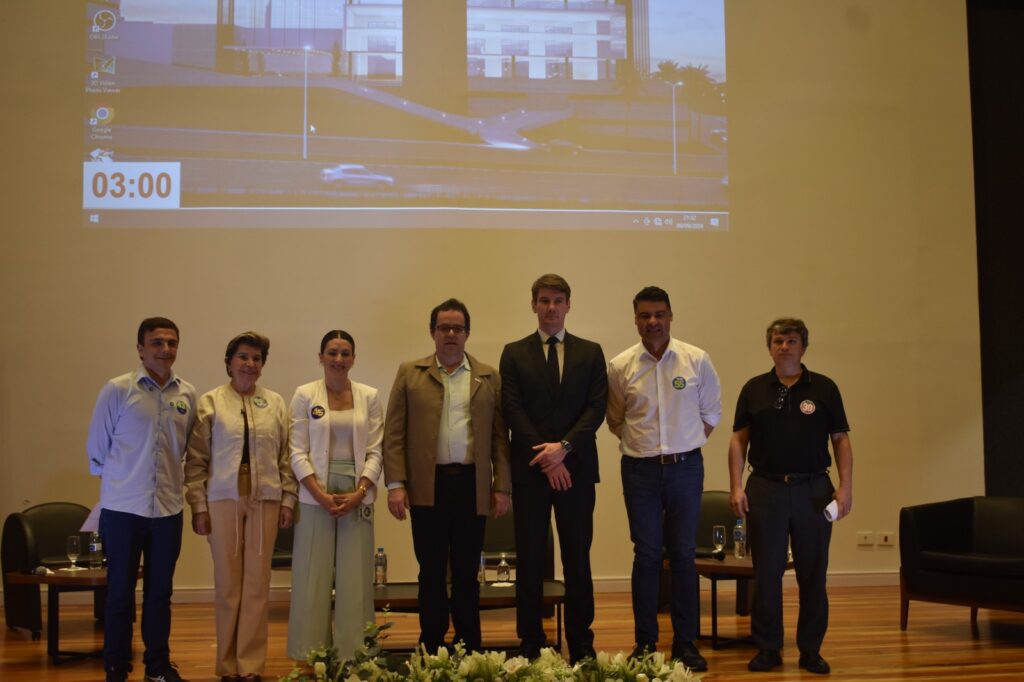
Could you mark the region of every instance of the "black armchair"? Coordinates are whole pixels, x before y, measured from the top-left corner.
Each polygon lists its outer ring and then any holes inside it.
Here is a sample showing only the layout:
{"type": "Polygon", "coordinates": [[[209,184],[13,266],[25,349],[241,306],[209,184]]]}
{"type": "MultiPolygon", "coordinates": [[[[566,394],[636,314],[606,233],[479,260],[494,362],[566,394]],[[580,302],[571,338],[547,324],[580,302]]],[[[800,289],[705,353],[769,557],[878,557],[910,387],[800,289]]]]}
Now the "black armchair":
{"type": "MultiPolygon", "coordinates": [[[[10,514],[4,524],[0,549],[0,560],[3,572],[4,604],[5,618],[8,628],[26,628],[32,632],[33,639],[39,639],[42,627],[40,590],[38,585],[9,584],[6,577],[8,572],[29,572],[41,565],[52,569],[67,566],[66,545],[68,536],[80,533],[80,528],[89,514],[89,509],[79,504],[64,502],[53,502],[36,505],[23,511],[10,514]]],[[[95,588],[94,601],[94,616],[100,621],[103,617],[107,588],[95,588]]],[[[87,547],[87,537],[83,534],[82,548],[87,547]]]]}
{"type": "Polygon", "coordinates": [[[292,552],[294,536],[294,527],[290,527],[285,529],[278,529],[273,550],[271,565],[272,570],[290,570],[292,566],[292,552]]]}
{"type": "Polygon", "coordinates": [[[1024,536],[1018,527],[1024,515],[1024,497],[985,497],[979,496],[906,507],[900,510],[900,543],[901,631],[907,628],[909,601],[916,600],[967,606],[971,607],[971,623],[976,626],[978,607],[1001,610],[1024,611],[1024,536]]]}
{"type": "Polygon", "coordinates": [[[723,525],[726,530],[724,552],[731,552],[733,545],[732,531],[736,516],[733,512],[730,505],[730,493],[726,491],[708,490],[702,493],[700,513],[696,538],[697,551],[706,551],[713,548],[712,537],[712,530],[714,525],[723,525]]]}

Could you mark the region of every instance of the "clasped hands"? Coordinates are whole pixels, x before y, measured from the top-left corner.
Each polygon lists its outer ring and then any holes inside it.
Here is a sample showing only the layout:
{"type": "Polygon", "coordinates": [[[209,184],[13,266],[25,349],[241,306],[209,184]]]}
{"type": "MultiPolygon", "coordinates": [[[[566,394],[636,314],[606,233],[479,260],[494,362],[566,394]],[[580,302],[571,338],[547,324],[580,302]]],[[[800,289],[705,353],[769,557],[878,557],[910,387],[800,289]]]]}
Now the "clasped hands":
{"type": "Polygon", "coordinates": [[[339,518],[344,516],[357,507],[366,496],[359,488],[354,491],[347,493],[325,493],[318,501],[320,505],[334,518],[339,518]]]}
{"type": "Polygon", "coordinates": [[[572,485],[571,476],[563,461],[568,453],[560,442],[549,442],[536,445],[531,448],[537,453],[530,462],[529,466],[539,466],[541,470],[546,476],[552,489],[560,491],[568,490],[572,485]]]}

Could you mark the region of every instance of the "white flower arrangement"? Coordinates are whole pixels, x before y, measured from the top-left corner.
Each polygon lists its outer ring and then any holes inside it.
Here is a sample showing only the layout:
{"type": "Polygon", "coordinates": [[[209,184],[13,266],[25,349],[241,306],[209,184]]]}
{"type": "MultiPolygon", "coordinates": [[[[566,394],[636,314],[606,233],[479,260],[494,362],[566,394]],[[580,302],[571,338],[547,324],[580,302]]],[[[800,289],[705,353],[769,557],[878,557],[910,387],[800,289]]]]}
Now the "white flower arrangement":
{"type": "Polygon", "coordinates": [[[422,646],[412,654],[407,661],[397,662],[383,655],[379,640],[386,638],[385,630],[391,627],[391,622],[379,626],[368,622],[363,646],[352,659],[340,659],[334,648],[311,651],[307,659],[308,669],[295,669],[280,682],[388,682],[404,680],[419,682],[454,682],[464,680],[476,682],[555,682],[567,681],[607,682],[686,682],[700,679],[681,662],[666,660],[664,653],[654,652],[634,659],[621,652],[612,655],[602,651],[593,659],[587,658],[572,666],[557,652],[550,648],[542,649],[539,657],[534,660],[493,651],[467,653],[460,642],[450,651],[442,646],[432,655],[422,646]]]}

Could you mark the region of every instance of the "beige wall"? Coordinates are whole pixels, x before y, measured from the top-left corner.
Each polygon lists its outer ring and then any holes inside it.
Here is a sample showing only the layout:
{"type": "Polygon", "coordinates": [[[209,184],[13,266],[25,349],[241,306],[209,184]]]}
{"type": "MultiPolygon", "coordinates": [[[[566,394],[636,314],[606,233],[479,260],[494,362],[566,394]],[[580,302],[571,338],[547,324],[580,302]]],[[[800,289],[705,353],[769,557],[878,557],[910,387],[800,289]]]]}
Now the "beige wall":
{"type": "MultiPolygon", "coordinates": [[[[204,391],[224,380],[220,354],[229,336],[256,327],[274,341],[263,383],[289,397],[295,386],[318,376],[316,345],[323,332],[338,325],[354,333],[359,347],[354,377],[388,392],[398,361],[428,353],[427,316],[431,305],[452,294],[466,301],[474,317],[469,350],[495,363],[503,344],[534,329],[528,285],[541,272],[558,271],[574,285],[569,329],[601,343],[609,357],[635,341],[629,300],[639,287],[656,282],[673,294],[676,335],[710,351],[723,381],[725,416],[706,448],[706,489],[727,488],[725,454],[735,398],[745,379],[770,367],[761,331],[775,315],[802,315],[812,329],[807,364],[839,381],[853,429],[856,478],[854,514],[835,528],[831,566],[835,573],[892,572],[898,565],[897,551],[856,548],[855,530],[895,530],[901,505],[983,492],[977,301],[965,20],[961,0],[863,0],[859,3],[731,0],[726,11],[728,28],[732,210],[730,233],[697,234],[409,230],[87,230],[80,225],[81,121],[81,14],[54,10],[49,3],[13,3],[0,53],[8,74],[1,111],[3,143],[0,370],[0,515],[49,499],[94,503],[99,483],[88,475],[83,445],[95,394],[104,380],[135,366],[134,332],[140,318],[158,313],[176,319],[183,331],[177,371],[204,391]]],[[[598,493],[593,561],[597,578],[627,578],[631,557],[613,437],[601,429],[602,481],[598,493]]],[[[389,551],[394,579],[415,577],[409,527],[390,519],[378,504],[377,539],[389,551]]],[[[180,588],[206,588],[213,582],[206,544],[187,532],[176,581],[180,588]]]]}

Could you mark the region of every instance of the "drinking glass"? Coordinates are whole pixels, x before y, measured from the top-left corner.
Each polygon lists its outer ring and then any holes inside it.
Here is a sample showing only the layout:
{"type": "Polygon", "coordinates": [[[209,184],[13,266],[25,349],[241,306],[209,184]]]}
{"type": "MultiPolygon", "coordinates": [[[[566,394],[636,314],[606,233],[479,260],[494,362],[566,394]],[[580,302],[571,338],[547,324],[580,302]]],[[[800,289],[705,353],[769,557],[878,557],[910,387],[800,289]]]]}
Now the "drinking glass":
{"type": "Polygon", "coordinates": [[[724,525],[714,525],[712,532],[712,541],[716,552],[722,551],[725,545],[726,539],[726,529],[724,525]]]}
{"type": "Polygon", "coordinates": [[[84,567],[79,567],[75,564],[80,555],[81,545],[80,537],[77,535],[72,535],[67,538],[66,553],[72,565],[67,570],[72,571],[85,570],[84,567]]]}

